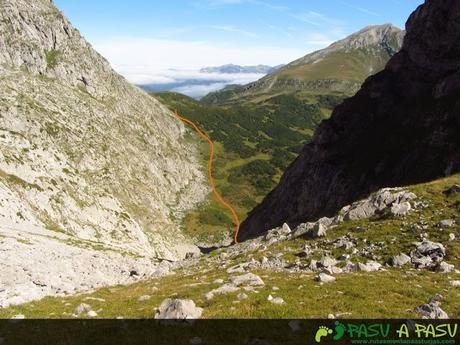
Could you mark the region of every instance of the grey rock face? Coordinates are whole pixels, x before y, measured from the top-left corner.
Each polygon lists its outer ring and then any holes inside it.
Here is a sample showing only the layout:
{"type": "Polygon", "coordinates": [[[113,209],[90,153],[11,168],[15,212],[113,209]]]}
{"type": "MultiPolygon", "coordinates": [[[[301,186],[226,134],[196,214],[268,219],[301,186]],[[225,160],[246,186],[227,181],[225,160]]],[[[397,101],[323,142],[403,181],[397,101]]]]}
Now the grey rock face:
{"type": "MultiPolygon", "coordinates": [[[[0,272],[2,276],[10,269],[15,277],[12,282],[21,282],[23,269],[40,272],[41,268],[24,258],[30,256],[40,263],[52,259],[55,267],[62,265],[61,274],[66,284],[55,283],[60,290],[85,289],[76,282],[89,278],[85,283],[89,290],[93,279],[101,282],[106,279],[98,271],[104,260],[93,269],[88,258],[80,262],[81,268],[91,274],[77,277],[67,267],[67,252],[64,248],[72,247],[74,255],[86,256],[89,251],[99,254],[94,248],[104,248],[104,252],[145,257],[151,262],[155,258],[174,260],[182,259],[187,253],[200,251],[179,231],[179,223],[184,212],[203,200],[208,191],[202,170],[197,158],[197,149],[185,139],[186,129],[167,108],[113,71],[107,61],[100,56],[49,0],[5,0],[0,2],[0,147],[0,235],[13,234],[14,238],[24,237],[33,244],[26,251],[9,241],[0,250],[0,272]],[[35,239],[41,232],[50,232],[48,249],[35,239]],[[67,247],[50,239],[54,237],[61,238],[62,233],[68,238],[67,247]],[[13,260],[15,268],[6,268],[3,254],[13,260]]],[[[28,294],[37,298],[57,292],[43,287],[39,293],[28,294]]],[[[124,261],[113,256],[114,266],[124,265],[124,261]]],[[[51,275],[59,273],[51,266],[51,275]]],[[[10,287],[13,295],[16,288],[10,287]]]]}
{"type": "Polygon", "coordinates": [[[460,171],[460,123],[458,113],[456,80],[451,77],[460,74],[460,61],[451,49],[459,44],[455,33],[460,32],[460,2],[453,0],[438,1],[428,0],[411,15],[406,26],[407,30],[402,49],[392,57],[383,71],[367,79],[356,95],[346,100],[334,110],[331,118],[322,122],[315,134],[313,141],[305,146],[300,155],[286,171],[275,189],[253,210],[241,225],[240,240],[248,239],[286,222],[292,227],[325,216],[331,216],[344,206],[362,198],[383,187],[401,186],[431,180],[460,171]]]}
{"type": "Polygon", "coordinates": [[[187,320],[191,320],[198,319],[201,317],[203,309],[196,306],[192,300],[170,299],[165,299],[161,304],[155,314],[155,319],[164,319],[187,320]]]}

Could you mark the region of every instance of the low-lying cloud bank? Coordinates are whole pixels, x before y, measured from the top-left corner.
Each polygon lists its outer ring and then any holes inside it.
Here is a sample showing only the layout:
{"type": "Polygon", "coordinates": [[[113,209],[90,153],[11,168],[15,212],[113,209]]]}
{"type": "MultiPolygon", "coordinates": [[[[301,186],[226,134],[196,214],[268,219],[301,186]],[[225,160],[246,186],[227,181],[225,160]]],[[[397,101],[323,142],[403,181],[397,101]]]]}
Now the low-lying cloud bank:
{"type": "Polygon", "coordinates": [[[161,91],[171,91],[178,92],[196,98],[200,98],[211,92],[219,90],[230,84],[236,84],[243,85],[262,78],[265,74],[249,73],[228,74],[226,73],[203,73],[198,71],[168,70],[167,71],[159,73],[153,77],[138,75],[135,79],[138,85],[148,91],[160,92],[161,91]]]}

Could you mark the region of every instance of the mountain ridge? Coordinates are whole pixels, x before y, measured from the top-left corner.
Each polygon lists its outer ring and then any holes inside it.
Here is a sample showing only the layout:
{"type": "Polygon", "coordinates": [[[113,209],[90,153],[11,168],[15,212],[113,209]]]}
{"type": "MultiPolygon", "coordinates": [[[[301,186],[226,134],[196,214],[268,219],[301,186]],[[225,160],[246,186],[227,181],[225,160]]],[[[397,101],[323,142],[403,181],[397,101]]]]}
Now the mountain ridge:
{"type": "Polygon", "coordinates": [[[252,83],[248,84],[230,92],[213,92],[202,99],[207,103],[219,103],[223,104],[241,101],[250,101],[259,102],[278,94],[305,91],[321,93],[330,92],[337,92],[346,94],[350,96],[357,91],[364,80],[371,74],[382,70],[390,57],[400,49],[404,32],[400,29],[391,24],[369,26],[336,42],[325,48],[308,54],[284,66],[278,70],[252,83]]]}

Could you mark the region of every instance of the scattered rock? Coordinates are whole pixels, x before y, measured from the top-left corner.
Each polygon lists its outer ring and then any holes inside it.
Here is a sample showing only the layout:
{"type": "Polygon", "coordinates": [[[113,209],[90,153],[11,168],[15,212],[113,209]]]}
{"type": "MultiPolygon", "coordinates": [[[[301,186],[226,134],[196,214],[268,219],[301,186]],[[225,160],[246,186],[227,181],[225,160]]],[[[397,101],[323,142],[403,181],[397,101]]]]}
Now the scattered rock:
{"type": "Polygon", "coordinates": [[[447,197],[450,197],[459,193],[460,193],[460,185],[453,185],[447,189],[443,192],[447,197]]]}
{"type": "Polygon", "coordinates": [[[410,212],[412,208],[410,203],[408,202],[405,202],[401,203],[397,203],[393,204],[390,210],[390,213],[395,216],[402,216],[406,215],[410,212]]]}
{"type": "Polygon", "coordinates": [[[432,242],[428,240],[424,240],[423,242],[416,244],[417,248],[411,252],[411,256],[412,262],[417,268],[422,268],[426,267],[433,268],[437,265],[436,264],[442,261],[446,255],[446,251],[444,247],[441,243],[432,242]]]}
{"type": "Polygon", "coordinates": [[[416,195],[410,192],[402,190],[389,188],[384,188],[372,194],[366,199],[356,202],[351,205],[344,207],[340,212],[344,219],[345,220],[350,220],[367,219],[382,213],[389,208],[391,213],[397,215],[401,215],[405,214],[411,210],[411,206],[408,201],[415,199],[416,195]]]}
{"type": "Polygon", "coordinates": [[[138,300],[140,302],[147,301],[151,299],[151,296],[147,295],[143,295],[139,297],[138,300]]]}
{"type": "Polygon", "coordinates": [[[415,312],[421,315],[426,318],[433,319],[448,319],[449,317],[445,311],[440,308],[440,302],[442,298],[442,296],[438,294],[435,294],[429,301],[427,304],[424,304],[419,306],[415,308],[415,312]]]}
{"type": "Polygon", "coordinates": [[[365,264],[361,263],[358,263],[358,267],[357,265],[358,270],[366,272],[371,272],[378,271],[382,266],[381,264],[375,261],[369,261],[365,264]]]}
{"type": "Polygon", "coordinates": [[[224,280],[222,279],[217,279],[213,281],[213,284],[223,284],[224,282],[224,280]]]}
{"type": "Polygon", "coordinates": [[[265,284],[262,279],[258,276],[252,273],[248,273],[243,275],[231,277],[230,279],[235,286],[245,285],[256,286],[261,286],[265,285],[265,284]]]}
{"type": "Polygon", "coordinates": [[[440,221],[440,223],[438,225],[439,228],[449,228],[455,226],[456,223],[455,220],[451,219],[447,219],[440,221]]]}
{"type": "Polygon", "coordinates": [[[279,291],[279,287],[275,286],[273,286],[272,289],[272,291],[279,291]]]}
{"type": "Polygon", "coordinates": [[[230,284],[225,284],[220,287],[209,292],[205,294],[205,298],[206,300],[210,300],[214,298],[215,295],[222,295],[232,293],[239,291],[239,289],[237,286],[230,284]]]}
{"type": "Polygon", "coordinates": [[[74,310],[74,314],[78,316],[83,313],[86,312],[88,312],[92,310],[92,307],[90,305],[83,303],[79,304],[74,310]]]}
{"type": "Polygon", "coordinates": [[[13,320],[18,320],[25,319],[25,316],[21,314],[16,314],[18,315],[14,315],[14,316],[10,318],[13,320]]]}
{"type": "Polygon", "coordinates": [[[443,261],[439,263],[438,264],[435,268],[435,269],[437,272],[446,273],[452,272],[455,268],[455,266],[447,263],[444,261],[443,261]]]}
{"type": "Polygon", "coordinates": [[[456,238],[455,234],[451,233],[449,235],[449,239],[450,241],[454,241],[456,238]]]}
{"type": "Polygon", "coordinates": [[[456,287],[460,287],[460,280],[452,280],[454,281],[450,281],[451,286],[456,287]]]}
{"type": "Polygon", "coordinates": [[[97,317],[98,315],[95,311],[91,310],[87,312],[87,316],[93,318],[93,317],[97,317]]]}
{"type": "Polygon", "coordinates": [[[337,279],[333,276],[329,275],[325,273],[320,273],[317,277],[317,281],[318,281],[322,283],[328,283],[333,282],[337,279]]]}
{"type": "Polygon", "coordinates": [[[319,262],[320,266],[323,267],[331,267],[337,265],[337,261],[334,259],[328,256],[322,256],[322,257],[319,262]]]}
{"type": "Polygon", "coordinates": [[[411,262],[411,257],[403,253],[400,254],[392,258],[392,265],[396,267],[400,267],[405,265],[411,262]]]}
{"type": "Polygon", "coordinates": [[[244,293],[240,293],[240,295],[239,293],[237,297],[239,301],[244,300],[248,298],[248,295],[244,293]]]}
{"type": "Polygon", "coordinates": [[[273,296],[269,295],[267,299],[269,301],[273,304],[280,305],[285,303],[285,301],[280,297],[276,297],[274,298],[273,296]]]}
{"type": "Polygon", "coordinates": [[[201,316],[203,309],[196,306],[192,300],[170,299],[168,298],[163,301],[158,309],[155,314],[155,319],[174,319],[178,320],[199,319],[201,316]]]}
{"type": "Polygon", "coordinates": [[[310,232],[312,238],[324,237],[327,233],[327,228],[324,224],[317,222],[313,228],[310,232]]]}

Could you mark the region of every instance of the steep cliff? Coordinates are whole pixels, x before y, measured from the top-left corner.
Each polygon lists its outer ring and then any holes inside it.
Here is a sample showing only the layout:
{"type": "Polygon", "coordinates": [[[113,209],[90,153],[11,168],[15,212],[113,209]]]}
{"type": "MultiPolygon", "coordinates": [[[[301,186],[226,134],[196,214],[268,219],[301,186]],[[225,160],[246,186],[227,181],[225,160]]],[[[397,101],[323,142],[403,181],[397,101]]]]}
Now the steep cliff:
{"type": "Polygon", "coordinates": [[[185,128],[168,109],[139,89],[131,85],[112,70],[107,61],[98,54],[49,0],[0,0],[0,235],[2,228],[45,228],[52,233],[65,233],[76,245],[82,241],[89,241],[94,245],[126,254],[171,259],[183,258],[187,252],[197,250],[180,232],[178,224],[183,212],[202,200],[207,192],[204,176],[195,157],[195,145],[186,135],[185,128]]]}
{"type": "Polygon", "coordinates": [[[382,187],[405,185],[430,180],[460,171],[460,2],[453,0],[428,0],[411,15],[406,25],[407,34],[401,51],[393,56],[383,71],[367,79],[358,93],[335,109],[330,119],[323,122],[315,133],[313,142],[305,146],[300,155],[284,174],[278,186],[251,213],[241,227],[240,240],[247,239],[286,222],[290,225],[331,215],[343,206],[382,187]]]}

